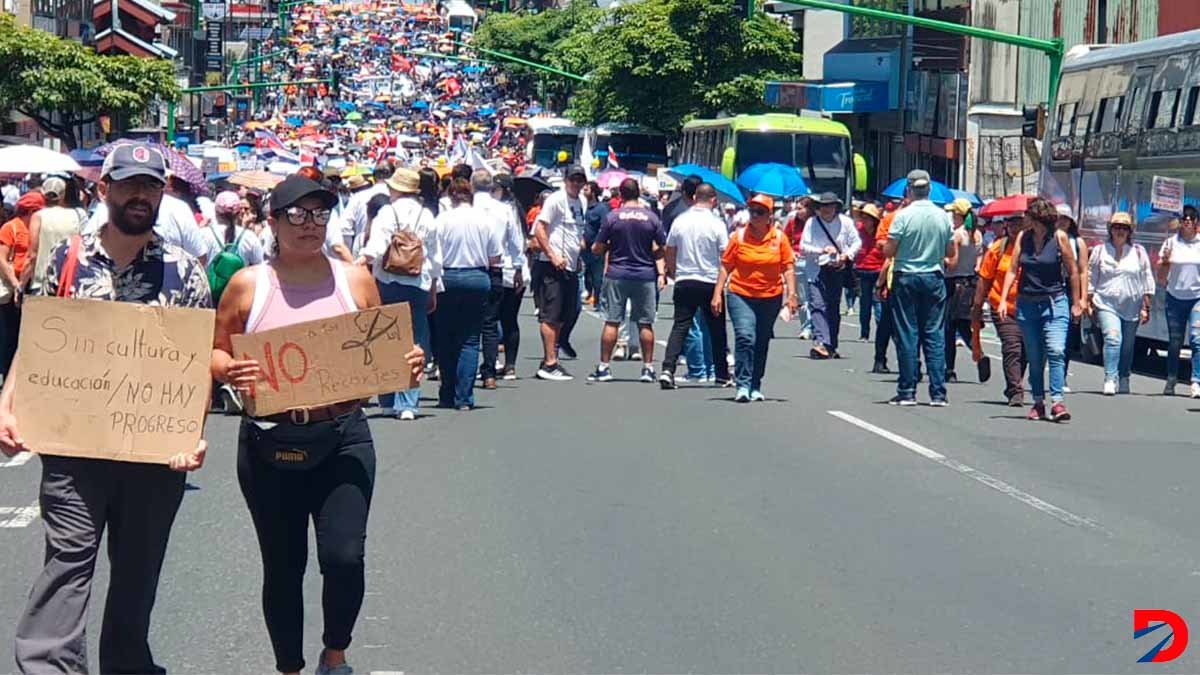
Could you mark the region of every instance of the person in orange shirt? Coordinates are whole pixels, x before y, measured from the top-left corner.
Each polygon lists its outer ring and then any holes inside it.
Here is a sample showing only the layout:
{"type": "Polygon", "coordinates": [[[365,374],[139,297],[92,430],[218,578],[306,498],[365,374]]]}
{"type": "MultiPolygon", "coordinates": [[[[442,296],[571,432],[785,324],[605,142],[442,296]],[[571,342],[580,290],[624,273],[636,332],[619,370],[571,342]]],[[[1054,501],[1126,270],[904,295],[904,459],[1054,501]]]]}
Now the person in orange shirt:
{"type": "Polygon", "coordinates": [[[735,334],[735,380],[737,388],[734,400],[738,402],[764,401],[760,383],[764,377],[769,344],[776,318],[785,302],[792,316],[798,312],[799,304],[794,267],[795,255],[788,239],[772,222],[775,201],[767,195],[757,195],[748,200],[749,223],[732,235],[721,259],[722,264],[711,302],[714,314],[721,314],[726,300],[724,290],[728,282],[728,307],[735,334]]]}
{"type": "Polygon", "coordinates": [[[16,351],[20,322],[20,304],[27,284],[32,276],[33,266],[30,262],[31,233],[30,224],[35,213],[47,205],[41,192],[28,192],[20,197],[16,204],[15,217],[5,223],[0,229],[0,279],[11,291],[8,300],[0,306],[0,373],[5,374],[9,372],[16,351]]]}
{"type": "Polygon", "coordinates": [[[988,248],[980,264],[979,280],[971,310],[972,323],[982,324],[984,301],[988,303],[997,333],[1001,342],[1002,360],[1006,384],[1005,395],[1010,407],[1022,407],[1024,403],[1023,378],[1027,364],[1022,331],[1016,320],[1016,303],[1019,280],[1011,286],[1009,294],[1003,301],[1007,306],[1007,317],[1000,318],[1001,297],[1005,276],[1011,265],[1012,255],[1018,236],[1025,229],[1024,218],[1017,217],[998,224],[996,228],[998,237],[988,248]]]}

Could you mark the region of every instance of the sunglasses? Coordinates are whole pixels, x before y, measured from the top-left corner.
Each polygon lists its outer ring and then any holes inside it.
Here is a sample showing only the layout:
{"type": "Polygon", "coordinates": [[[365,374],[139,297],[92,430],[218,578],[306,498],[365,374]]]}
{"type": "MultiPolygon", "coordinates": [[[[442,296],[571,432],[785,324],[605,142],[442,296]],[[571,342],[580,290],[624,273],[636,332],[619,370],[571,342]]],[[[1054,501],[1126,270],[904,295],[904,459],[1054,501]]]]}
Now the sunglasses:
{"type": "Polygon", "coordinates": [[[1197,217],[1191,216],[1185,216],[1182,218],[1182,222],[1197,222],[1199,220],[1197,217]]]}
{"type": "Polygon", "coordinates": [[[1117,230],[1132,231],[1132,227],[1128,225],[1122,224],[1113,224],[1109,226],[1113,230],[1117,230]]]}
{"type": "Polygon", "coordinates": [[[771,212],[765,208],[757,207],[753,207],[749,209],[749,214],[759,216],[767,215],[771,212]]]}
{"type": "Polygon", "coordinates": [[[289,223],[294,226],[301,226],[309,219],[318,226],[325,226],[330,220],[332,213],[331,209],[324,208],[312,209],[307,209],[297,206],[293,206],[286,209],[284,212],[289,223]]]}

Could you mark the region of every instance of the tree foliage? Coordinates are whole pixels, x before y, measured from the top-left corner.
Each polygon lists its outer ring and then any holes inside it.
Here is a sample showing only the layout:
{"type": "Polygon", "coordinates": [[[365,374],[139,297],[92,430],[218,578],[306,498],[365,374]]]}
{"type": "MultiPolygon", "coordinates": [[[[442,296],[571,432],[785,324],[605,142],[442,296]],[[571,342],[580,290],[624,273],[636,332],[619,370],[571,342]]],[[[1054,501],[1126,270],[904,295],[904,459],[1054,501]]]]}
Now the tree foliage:
{"type": "Polygon", "coordinates": [[[130,56],[103,56],[75,41],[62,39],[40,30],[18,26],[11,15],[0,15],[0,86],[0,113],[19,112],[33,119],[48,133],[60,139],[70,148],[78,147],[78,126],[94,121],[99,114],[130,115],[141,112],[152,99],[173,99],[178,96],[178,88],[174,80],[174,66],[171,61],[130,56]]]}
{"type": "Polygon", "coordinates": [[[749,20],[740,19],[731,0],[642,0],[605,11],[569,9],[533,15],[493,14],[484,24],[476,38],[482,45],[588,76],[588,81],[572,85],[568,116],[582,124],[613,122],[636,123],[672,134],[690,117],[761,111],[766,80],[798,77],[801,62],[797,36],[786,26],[760,12],[749,20]]]}

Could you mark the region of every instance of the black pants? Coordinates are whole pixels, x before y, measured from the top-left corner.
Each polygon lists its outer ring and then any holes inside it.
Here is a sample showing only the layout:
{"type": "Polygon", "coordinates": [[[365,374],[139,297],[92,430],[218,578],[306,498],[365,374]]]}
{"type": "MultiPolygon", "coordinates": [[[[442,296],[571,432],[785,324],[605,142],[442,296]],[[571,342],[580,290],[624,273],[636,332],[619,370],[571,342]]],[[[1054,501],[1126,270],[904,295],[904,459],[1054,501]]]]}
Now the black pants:
{"type": "Polygon", "coordinates": [[[346,650],[361,607],[365,588],[365,538],[376,467],[375,450],[365,415],[359,411],[343,417],[340,446],[319,465],[309,470],[281,470],[261,459],[254,444],[250,420],[243,420],[239,436],[238,480],[254,524],[262,556],[263,570],[262,605],[279,672],[301,671],[305,668],[303,637],[303,583],[308,557],[308,530],[310,518],[315,527],[318,560],[323,580],[322,602],[324,623],[323,644],[328,649],[346,650]]]}
{"type": "Polygon", "coordinates": [[[488,273],[490,284],[490,288],[486,297],[483,312],[483,323],[481,327],[482,361],[479,369],[480,375],[484,380],[496,377],[495,364],[497,360],[501,329],[500,318],[504,293],[503,278],[503,272],[499,269],[489,269],[488,273]]]}
{"type": "Polygon", "coordinates": [[[948,375],[956,372],[957,338],[961,337],[969,345],[972,339],[972,330],[969,315],[970,302],[967,298],[974,300],[976,277],[945,277],[947,292],[946,313],[944,330],[946,371],[948,375]]]}
{"type": "Polygon", "coordinates": [[[1027,364],[1024,343],[1024,336],[1020,326],[1013,316],[1002,321],[997,317],[994,321],[995,328],[1001,343],[1002,361],[1006,384],[1004,395],[1007,399],[1023,393],[1023,380],[1027,364]]]}
{"type": "Polygon", "coordinates": [[[520,329],[518,319],[519,312],[525,291],[524,286],[515,288],[504,287],[502,291],[499,319],[502,332],[502,340],[505,350],[505,369],[516,368],[520,341],[520,329]]]}
{"type": "Polygon", "coordinates": [[[563,323],[558,338],[558,345],[568,344],[574,328],[577,323],[582,311],[582,303],[578,291],[578,280],[576,272],[567,271],[566,273],[570,275],[576,279],[576,283],[572,287],[575,291],[571,293],[564,300],[567,304],[568,309],[566,311],[563,323]]]}
{"type": "Polygon", "coordinates": [[[727,340],[725,312],[714,314],[710,305],[716,284],[692,280],[686,280],[675,283],[673,294],[674,311],[673,324],[667,344],[662,370],[674,374],[679,356],[686,338],[691,329],[694,316],[699,310],[707,326],[717,381],[726,381],[730,379],[726,356],[727,350],[727,340]]]}
{"type": "Polygon", "coordinates": [[[890,297],[885,300],[877,300],[881,305],[880,319],[876,328],[874,351],[874,361],[878,364],[886,364],[887,358],[888,346],[892,339],[894,332],[893,301],[890,297]]]}
{"type": "Polygon", "coordinates": [[[20,325],[21,309],[19,304],[11,302],[0,306],[0,374],[7,374],[11,367],[17,348],[20,325]]]}
{"type": "Polygon", "coordinates": [[[159,465],[43,455],[39,504],[45,532],[44,567],[29,594],[26,608],[16,626],[15,659],[21,672],[87,672],[87,611],[102,534],[108,529],[107,550],[110,572],[99,645],[99,671],[105,673],[166,673],[154,662],[148,642],[151,614],[170,532],[184,493],[185,475],[159,465]]]}

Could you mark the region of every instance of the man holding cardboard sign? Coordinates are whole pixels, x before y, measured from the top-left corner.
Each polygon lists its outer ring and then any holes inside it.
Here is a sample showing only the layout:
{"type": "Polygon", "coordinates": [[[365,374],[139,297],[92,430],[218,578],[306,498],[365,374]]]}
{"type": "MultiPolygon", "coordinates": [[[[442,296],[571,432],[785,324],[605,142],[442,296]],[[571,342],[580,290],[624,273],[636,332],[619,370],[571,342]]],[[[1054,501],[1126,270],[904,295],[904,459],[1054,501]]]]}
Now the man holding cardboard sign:
{"type": "Polygon", "coordinates": [[[411,323],[406,305],[382,307],[377,286],[367,269],[327,258],[321,251],[336,196],[322,185],[297,174],[282,181],[269,196],[269,219],[278,249],[271,262],[238,271],[221,297],[211,367],[213,377],[240,390],[251,416],[243,419],[239,435],[238,474],[240,486],[253,520],[263,559],[263,608],[278,672],[295,673],[304,670],[303,589],[310,521],[315,524],[318,559],[324,582],[324,631],[318,673],[349,672],[345,657],[365,592],[365,539],[375,471],[374,442],[361,404],[368,395],[416,386],[424,364],[424,353],[413,345],[411,323]]]}
{"type": "Polygon", "coordinates": [[[166,180],[166,162],[160,151],[141,143],[120,144],[107,156],[101,172],[109,220],[94,233],[70,238],[57,246],[47,266],[43,295],[158,306],[144,313],[74,300],[32,300],[16,366],[0,394],[0,450],[9,455],[30,449],[43,454],[40,504],[46,535],[46,561],[17,627],[16,660],[22,672],[87,672],[86,613],[95,563],[104,529],[108,528],[111,577],[100,642],[100,671],[107,673],[163,673],[154,662],[148,643],[150,618],[170,531],[184,492],[184,472],[201,468],[207,445],[199,438],[208,397],[208,377],[194,362],[203,364],[205,335],[185,337],[212,325],[210,297],[205,271],[196,259],[160,239],[153,229],[166,180]],[[69,413],[51,414],[35,400],[53,390],[74,402],[69,413]]]}

